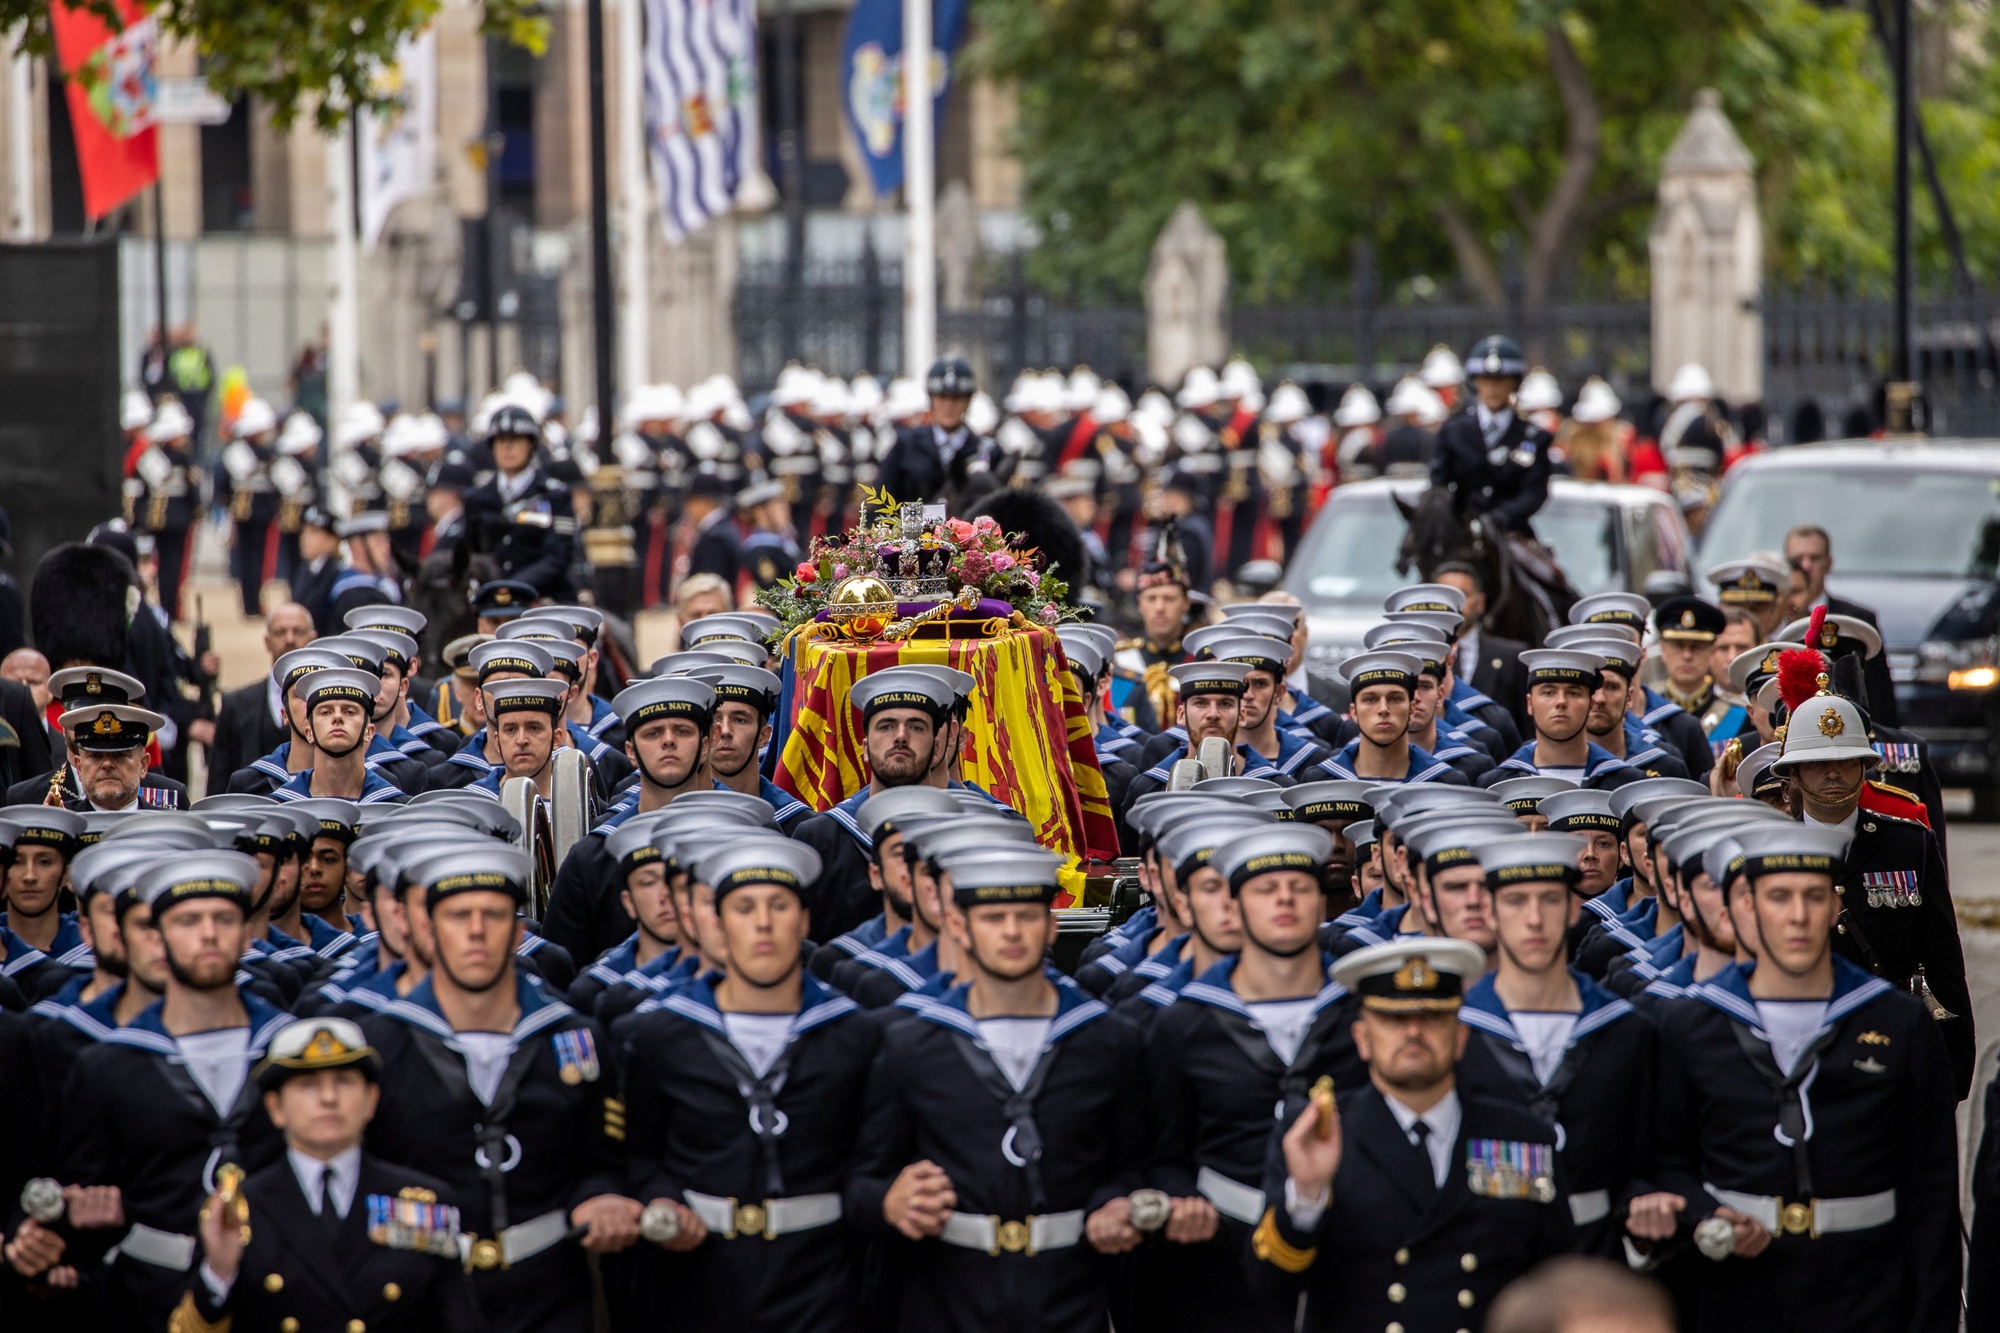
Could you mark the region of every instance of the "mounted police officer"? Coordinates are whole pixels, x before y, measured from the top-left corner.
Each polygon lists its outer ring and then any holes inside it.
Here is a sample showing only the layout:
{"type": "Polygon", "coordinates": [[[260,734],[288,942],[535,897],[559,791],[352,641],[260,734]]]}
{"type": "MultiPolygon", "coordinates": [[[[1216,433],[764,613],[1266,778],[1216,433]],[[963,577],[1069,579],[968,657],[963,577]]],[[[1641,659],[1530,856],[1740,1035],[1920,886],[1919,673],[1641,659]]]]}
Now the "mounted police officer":
{"type": "Polygon", "coordinates": [[[526,408],[507,402],[493,414],[488,436],[496,470],[490,479],[465,495],[466,536],[474,553],[493,556],[502,578],[528,583],[545,599],[571,600],[570,569],[576,547],[575,520],[568,488],[548,477],[537,459],[542,430],[526,408]]]}
{"type": "Polygon", "coordinates": [[[961,356],[943,356],[932,364],[925,381],[931,403],[928,423],[903,428],[878,470],[878,486],[899,500],[932,501],[958,498],[965,489],[971,465],[980,459],[983,443],[965,420],[977,384],[971,365],[961,356]]]}
{"type": "Polygon", "coordinates": [[[1552,437],[1515,409],[1514,396],[1528,368],[1520,345],[1503,335],[1491,335],[1475,344],[1465,361],[1475,387],[1475,398],[1466,411],[1452,417],[1440,429],[1431,468],[1431,485],[1452,488],[1467,516],[1486,515],[1502,529],[1532,538],[1531,519],[1546,501],[1553,468],[1551,457],[1552,437]]]}

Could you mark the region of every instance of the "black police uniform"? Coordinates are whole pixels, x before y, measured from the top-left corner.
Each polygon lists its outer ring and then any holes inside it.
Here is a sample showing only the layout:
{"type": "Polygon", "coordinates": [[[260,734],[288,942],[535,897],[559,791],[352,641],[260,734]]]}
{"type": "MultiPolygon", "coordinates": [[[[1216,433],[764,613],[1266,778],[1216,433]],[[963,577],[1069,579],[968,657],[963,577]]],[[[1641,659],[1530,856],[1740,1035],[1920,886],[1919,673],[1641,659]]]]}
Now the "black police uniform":
{"type": "Polygon", "coordinates": [[[417,1164],[439,1175],[463,1202],[463,1225],[482,1242],[473,1246],[474,1289],[489,1329],[539,1333],[584,1333],[591,1328],[590,1278],[582,1250],[564,1238],[569,1211],[589,1198],[625,1191],[621,1146],[626,1120],[600,1027],[567,1006],[537,993],[534,982],[515,976],[522,1012],[512,1034],[512,1054],[491,1105],[476,1096],[448,1025],[438,1013],[428,980],[418,985],[400,1005],[359,1020],[383,1065],[381,1108],[369,1129],[368,1148],[392,1163],[417,1164]],[[526,1225],[555,1233],[555,1243],[502,1265],[508,1229],[526,1225]]]}
{"type": "Polygon", "coordinates": [[[1970,1092],[1976,1050],[1972,1011],[1956,917],[1943,855],[1934,836],[1918,822],[1860,809],[1844,869],[1837,882],[1842,911],[1835,939],[1836,950],[1901,989],[1911,990],[1920,967],[1933,1000],[1951,1014],[1939,1027],[1950,1058],[1958,1099],[1970,1092]]]}
{"type": "Polygon", "coordinates": [[[878,468],[877,485],[898,500],[941,502],[958,496],[964,491],[972,464],[982,455],[986,442],[963,424],[951,432],[929,424],[898,429],[895,442],[878,468]]]}
{"type": "Polygon", "coordinates": [[[454,1206],[444,1182],[410,1169],[389,1164],[363,1152],[355,1195],[345,1216],[331,1222],[311,1208],[290,1160],[282,1158],[247,1177],[242,1188],[252,1230],[226,1301],[218,1302],[197,1268],[188,1284],[170,1333],[318,1333],[403,1333],[474,1333],[489,1326],[474,1302],[470,1282],[455,1253],[428,1252],[374,1221],[371,1210],[387,1214],[399,1207],[454,1206]]]}
{"type": "Polygon", "coordinates": [[[1532,536],[1531,518],[1546,503],[1553,466],[1551,458],[1552,437],[1517,411],[1510,411],[1502,429],[1489,441],[1481,426],[1476,405],[1448,419],[1439,430],[1431,468],[1431,485],[1453,488],[1469,513],[1486,515],[1506,530],[1532,536]]]}
{"type": "Polygon", "coordinates": [[[1206,1196],[1221,1215],[1215,1237],[1204,1244],[1181,1246],[1171,1265],[1176,1328],[1187,1330],[1291,1330],[1296,1318],[1296,1301],[1251,1290],[1242,1257],[1249,1235],[1264,1214],[1263,1175],[1275,1105],[1302,1102],[1319,1076],[1331,1075],[1338,1087],[1357,1086],[1369,1078],[1351,1035],[1359,1002],[1339,983],[1328,983],[1320,994],[1316,1012],[1289,1064],[1274,1050],[1229,981],[1236,960],[1231,958],[1181,990],[1179,1000],[1157,1015],[1147,1039],[1147,1090],[1153,1136],[1148,1182],[1175,1197],[1206,1196]]]}
{"type": "Polygon", "coordinates": [[[913,1333],[949,1328],[966,1333],[1101,1333],[1107,1318],[1107,1268],[1086,1240],[1027,1253],[1032,1218],[1090,1211],[1131,1192],[1141,1153],[1128,1110],[1140,1101],[1139,1031],[1064,980],[1057,1012],[1035,1071],[1017,1093],[980,1042],[960,988],[913,1008],[906,1019],[888,1024],[868,1085],[862,1130],[846,1192],[846,1216],[885,1246],[903,1271],[894,1328],[913,1333]],[[883,1198],[902,1168],[921,1159],[937,1163],[951,1179],[958,1213],[993,1225],[993,1252],[932,1239],[911,1243],[892,1231],[882,1214],[883,1198]]]}
{"type": "Polygon", "coordinates": [[[1540,1118],[1556,1136],[1558,1170],[1578,1250],[1611,1258],[1622,1257],[1623,1222],[1629,1200],[1644,1192],[1653,1136],[1653,1089],[1656,1072],[1656,1037],[1653,1027],[1628,1000],[1612,998],[1583,977],[1575,979],[1586,1005],[1560,1063],[1545,1083],[1539,1078],[1488,976],[1470,989],[1459,1017],[1472,1031],[1456,1072],[1461,1092],[1515,1103],[1540,1118]]]}
{"type": "MultiPolygon", "coordinates": [[[[1328,1207],[1310,1234],[1295,1227],[1284,1199],[1285,1169],[1278,1135],[1272,1135],[1264,1189],[1272,1204],[1249,1249],[1253,1288],[1285,1300],[1307,1291],[1307,1323],[1331,1333],[1402,1326],[1416,1333],[1480,1327],[1495,1295],[1512,1280],[1569,1246],[1568,1208],[1558,1192],[1545,1200],[1474,1192],[1474,1167],[1480,1144],[1497,1145],[1513,1156],[1553,1155],[1552,1133],[1545,1123],[1514,1104],[1459,1092],[1461,1123],[1442,1188],[1437,1185],[1428,1151],[1411,1143],[1376,1087],[1368,1084],[1338,1095],[1343,1148],[1328,1207]]],[[[1288,1127],[1305,1109],[1304,1099],[1287,1099],[1280,1120],[1288,1127]]]]}
{"type": "Polygon", "coordinates": [[[1686,1226],[1713,1213],[1719,1190],[1780,1201],[1771,1245],[1755,1258],[1692,1259],[1699,1327],[1706,1332],[1826,1328],[1925,1330],[1946,1333],[1959,1327],[1960,1242],[1953,1074],[1935,1022],[1916,1000],[1836,957],[1835,985],[1823,1025],[1786,1074],[1777,1064],[1738,966],[1660,1006],[1658,1186],[1687,1198],[1686,1226]],[[1893,1220],[1861,1230],[1814,1231],[1813,1199],[1860,1199],[1893,1189],[1893,1220]]]}
{"type": "MultiPolygon", "coordinates": [[[[160,1020],[160,1002],[79,1053],[62,1099],[64,1121],[57,1151],[58,1178],[66,1184],[118,1186],[127,1223],[150,1231],[148,1245],[131,1234],[92,1231],[72,1242],[73,1263],[94,1263],[115,1242],[121,1251],[107,1273],[106,1308],[118,1328],[162,1329],[181,1296],[185,1279],[198,1261],[198,1213],[214,1187],[214,1168],[230,1162],[252,1172],[281,1157],[283,1141],[264,1113],[259,1085],[248,1076],[227,1113],[219,1113],[188,1070],[160,1020]],[[176,1249],[187,1266],[173,1266],[176,1249]]],[[[242,988],[238,989],[251,1023],[246,1060],[252,1064],[289,1017],[242,988]]]]}
{"type": "Polygon", "coordinates": [[[501,578],[529,583],[545,598],[564,602],[573,596],[568,573],[575,553],[576,523],[568,488],[549,478],[537,463],[526,487],[510,499],[503,497],[498,474],[466,494],[464,502],[467,539],[473,553],[491,555],[501,578]]]}
{"type": "Polygon", "coordinates": [[[728,1230],[711,1226],[707,1239],[691,1253],[668,1256],[666,1279],[677,1316],[689,1327],[771,1331],[859,1329],[858,1249],[851,1230],[836,1220],[766,1238],[759,1228],[775,1223],[768,1202],[841,1195],[861,1122],[868,1075],[880,1042],[881,1026],[866,1019],[852,1001],[809,979],[784,1049],[761,1075],[730,1039],[709,980],[702,980],[620,1022],[617,1033],[625,1075],[628,1151],[640,1200],[667,1199],[693,1206],[690,1192],[723,1204],[733,1223],[728,1230]]]}

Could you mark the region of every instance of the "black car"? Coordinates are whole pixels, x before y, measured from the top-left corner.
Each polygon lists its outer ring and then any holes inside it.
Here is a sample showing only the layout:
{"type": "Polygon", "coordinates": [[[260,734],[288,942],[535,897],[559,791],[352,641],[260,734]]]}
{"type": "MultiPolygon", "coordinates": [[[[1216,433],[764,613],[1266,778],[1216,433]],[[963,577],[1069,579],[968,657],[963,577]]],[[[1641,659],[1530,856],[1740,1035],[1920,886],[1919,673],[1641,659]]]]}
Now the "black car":
{"type": "Polygon", "coordinates": [[[2000,597],[2000,441],[1928,441],[1911,443],[1842,443],[1780,449],[1748,457],[1731,470],[1701,540],[1698,566],[1705,569],[1756,551],[1781,551],[1787,530],[1806,523],[1827,529],[1832,539],[1831,591],[1876,611],[1889,657],[1902,725],[1922,735],[1943,784],[1972,788],[1978,818],[2000,818],[2000,597]]]}

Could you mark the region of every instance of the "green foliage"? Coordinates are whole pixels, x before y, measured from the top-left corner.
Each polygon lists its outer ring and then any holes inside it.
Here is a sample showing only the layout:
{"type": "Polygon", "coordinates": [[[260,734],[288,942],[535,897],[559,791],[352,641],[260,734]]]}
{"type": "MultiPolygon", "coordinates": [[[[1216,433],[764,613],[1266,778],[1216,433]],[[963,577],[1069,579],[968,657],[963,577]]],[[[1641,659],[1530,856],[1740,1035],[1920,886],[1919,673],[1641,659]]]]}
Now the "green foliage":
{"type": "MultiPolygon", "coordinates": [[[[1281,298],[1352,272],[1357,241],[1373,245],[1386,286],[1458,274],[1477,290],[1509,261],[1531,265],[1538,228],[1555,236],[1544,275],[1554,288],[1582,283],[1642,294],[1658,165],[1702,86],[1713,86],[1758,164],[1769,264],[1784,275],[1876,276],[1889,268],[1890,105],[1885,62],[1864,5],[1843,8],[1804,0],[980,0],[975,62],[1018,85],[1027,210],[1045,234],[1036,258],[1043,281],[1139,287],[1155,235],[1182,198],[1193,198],[1227,240],[1240,300],[1281,298]],[[1575,118],[1556,77],[1557,46],[1574,52],[1600,132],[1580,198],[1569,211],[1553,207],[1575,118]],[[1448,217],[1465,223],[1454,246],[1448,217]]],[[[1976,271],[1991,273],[2000,245],[2000,61],[1962,59],[1923,111],[1976,271]]],[[[1942,273],[1945,255],[1919,175],[1919,260],[1942,273]]],[[[1988,8],[1936,10],[1991,47],[2000,22],[1988,8]]]]}
{"type": "MultiPolygon", "coordinates": [[[[153,12],[163,35],[192,43],[210,87],[227,97],[249,93],[269,107],[278,125],[288,125],[299,113],[310,113],[322,128],[336,128],[356,104],[388,105],[395,101],[391,92],[378,86],[379,71],[394,61],[399,42],[424,31],[438,12],[441,0],[338,0],[338,4],[304,0],[168,0],[153,12]]],[[[483,21],[485,29],[539,54],[546,45],[547,23],[532,0],[487,0],[483,21]]],[[[39,55],[50,51],[49,4],[42,0],[0,0],[0,31],[25,30],[29,50],[39,55]]],[[[119,18],[112,0],[85,0],[80,4],[115,26],[119,18]]]]}

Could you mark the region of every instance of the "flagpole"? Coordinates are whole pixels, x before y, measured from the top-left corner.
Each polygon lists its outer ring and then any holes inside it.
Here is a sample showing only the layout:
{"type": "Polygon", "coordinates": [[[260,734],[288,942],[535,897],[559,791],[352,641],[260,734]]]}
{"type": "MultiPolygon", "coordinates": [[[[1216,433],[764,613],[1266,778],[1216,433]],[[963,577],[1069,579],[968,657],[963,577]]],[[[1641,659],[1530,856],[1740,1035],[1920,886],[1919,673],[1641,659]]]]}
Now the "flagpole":
{"type": "Polygon", "coordinates": [[[931,62],[933,46],[931,0],[903,0],[904,121],[903,128],[904,183],[907,216],[903,281],[904,303],[903,339],[905,372],[922,381],[935,354],[936,328],[933,101],[931,62]]]}
{"type": "MultiPolygon", "coordinates": [[[[627,394],[650,380],[649,297],[650,181],[645,148],[641,0],[618,0],[619,49],[618,54],[619,139],[618,146],[621,187],[621,281],[619,290],[620,374],[627,394]]],[[[607,406],[600,406],[598,453],[603,458],[614,435],[614,417],[607,406]]]]}
{"type": "Polygon", "coordinates": [[[25,242],[36,239],[37,232],[33,142],[33,61],[26,49],[26,35],[24,27],[14,41],[9,73],[9,97],[8,106],[10,199],[12,206],[11,234],[15,240],[25,242]]]}
{"type": "Polygon", "coordinates": [[[596,400],[601,437],[605,426],[614,420],[616,407],[615,322],[615,297],[610,239],[605,72],[604,0],[586,0],[586,25],[588,76],[588,131],[591,176],[590,213],[592,264],[593,362],[596,400]]]}
{"type": "Polygon", "coordinates": [[[328,434],[359,395],[358,243],[355,228],[356,183],[353,172],[353,155],[349,136],[356,132],[356,111],[325,145],[328,219],[332,242],[329,270],[328,358],[327,362],[328,434]]]}

